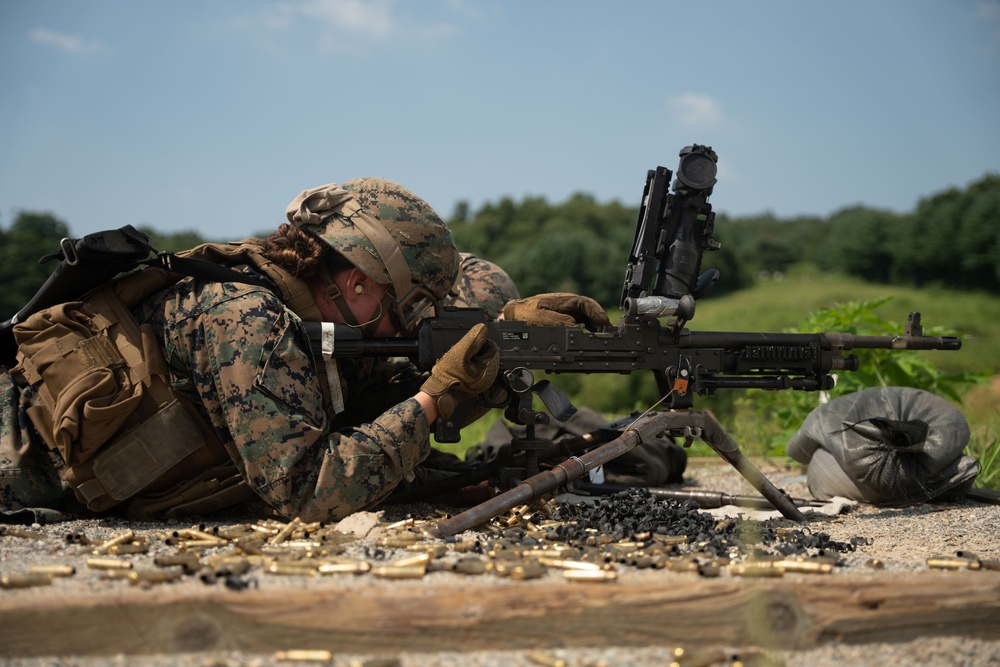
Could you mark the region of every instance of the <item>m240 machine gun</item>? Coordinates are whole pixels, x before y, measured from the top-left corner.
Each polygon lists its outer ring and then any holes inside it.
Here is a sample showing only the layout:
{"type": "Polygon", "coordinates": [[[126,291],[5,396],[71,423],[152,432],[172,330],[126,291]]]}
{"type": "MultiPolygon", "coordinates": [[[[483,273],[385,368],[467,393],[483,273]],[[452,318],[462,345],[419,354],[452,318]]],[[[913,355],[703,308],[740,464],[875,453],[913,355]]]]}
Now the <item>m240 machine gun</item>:
{"type": "MultiPolygon", "coordinates": [[[[648,172],[621,296],[622,318],[609,330],[592,332],[580,327],[542,327],[515,321],[488,321],[483,310],[446,308],[423,323],[415,338],[366,339],[355,329],[336,326],[331,357],[408,357],[427,370],[474,325],[483,321],[500,351],[500,383],[505,397],[499,405],[512,422],[527,426],[527,436],[513,441],[512,448],[522,453],[524,474],[514,478],[517,485],[468,512],[438,524],[434,531],[441,535],[454,534],[574,480],[646,440],[664,434],[690,442],[698,437],[737,469],[786,518],[803,521],[801,510],[742,455],[738,446],[711,414],[694,410],[694,397],[724,389],[747,388],[817,391],[833,387],[833,373],[856,370],[860,365],[854,349],[958,350],[961,346],[960,337],[923,336],[919,313],[911,313],[902,336],[859,336],[837,332],[815,333],[714,332],[692,331],[685,326],[694,316],[696,302],[720,276],[717,270],[700,271],[703,253],[721,247],[713,235],[715,215],[708,200],[716,183],[717,155],[709,146],[694,145],[683,148],[676,174],[661,166],[648,172]],[[532,426],[548,422],[549,415],[533,408],[532,396],[538,394],[549,413],[563,421],[576,410],[548,380],[535,381],[534,371],[549,373],[612,373],[653,372],[664,409],[614,427],[615,440],[595,436],[580,447],[597,447],[578,456],[534,438],[532,426]],[[561,451],[565,461],[539,473],[538,462],[561,451]]],[[[436,438],[442,442],[457,442],[464,412],[458,409],[452,419],[435,424],[436,438]]]]}

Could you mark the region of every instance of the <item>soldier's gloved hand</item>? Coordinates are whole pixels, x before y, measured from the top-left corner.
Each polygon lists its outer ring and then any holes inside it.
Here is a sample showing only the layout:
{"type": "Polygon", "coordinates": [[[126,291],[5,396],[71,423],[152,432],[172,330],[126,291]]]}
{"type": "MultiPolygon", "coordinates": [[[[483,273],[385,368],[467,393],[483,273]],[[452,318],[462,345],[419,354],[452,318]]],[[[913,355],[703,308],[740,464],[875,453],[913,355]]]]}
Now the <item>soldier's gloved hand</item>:
{"type": "Polygon", "coordinates": [[[522,321],[533,326],[572,326],[583,323],[590,331],[597,331],[611,324],[609,317],[599,303],[589,297],[568,293],[549,293],[511,301],[506,304],[503,311],[503,319],[522,321]]]}
{"type": "Polygon", "coordinates": [[[441,418],[446,419],[451,416],[458,404],[487,390],[493,385],[499,366],[499,347],[488,338],[485,324],[480,323],[475,326],[436,362],[429,377],[420,388],[431,396],[441,418]]]}

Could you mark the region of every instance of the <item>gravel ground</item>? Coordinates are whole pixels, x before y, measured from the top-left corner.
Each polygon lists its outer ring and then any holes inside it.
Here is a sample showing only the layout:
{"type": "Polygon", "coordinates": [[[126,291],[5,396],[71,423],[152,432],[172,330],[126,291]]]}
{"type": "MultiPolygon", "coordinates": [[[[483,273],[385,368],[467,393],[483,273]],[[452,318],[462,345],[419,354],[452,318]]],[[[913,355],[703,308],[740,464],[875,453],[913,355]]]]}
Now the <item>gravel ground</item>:
{"type": "MultiPolygon", "coordinates": [[[[831,667],[849,665],[1000,665],[1000,641],[960,637],[913,637],[909,642],[852,644],[831,643],[811,650],[769,652],[725,646],[697,649],[677,658],[670,647],[641,648],[555,649],[538,654],[522,651],[402,653],[387,656],[334,655],[324,662],[339,667],[373,667],[502,666],[562,665],[570,667],[679,665],[773,665],[831,667]]],[[[854,550],[840,555],[843,565],[834,572],[872,572],[870,560],[880,560],[885,571],[927,571],[927,558],[970,551],[982,559],[1000,559],[1000,506],[967,501],[900,509],[880,509],[862,504],[837,517],[809,524],[810,531],[827,533],[833,541],[858,544],[854,550]]],[[[141,524],[108,517],[21,528],[43,537],[7,535],[0,537],[0,575],[25,573],[30,565],[71,564],[77,572],[48,586],[0,591],[0,595],[30,597],[121,590],[122,582],[107,580],[86,565],[89,548],[76,543],[80,534],[97,543],[129,530],[149,540],[149,553],[126,557],[151,567],[153,559],[178,551],[170,535],[190,524],[141,524]]],[[[274,655],[215,652],[172,655],[91,657],[55,656],[36,658],[5,657],[0,645],[0,664],[39,667],[43,665],[110,665],[226,667],[241,665],[310,665],[318,662],[288,661],[274,655]]],[[[388,522],[413,512],[430,513],[428,506],[389,508],[383,513],[360,513],[333,528],[367,536],[346,546],[345,556],[370,557],[378,552],[377,542],[388,522]]],[[[752,494],[750,489],[738,474],[725,464],[693,462],[686,476],[686,488],[719,490],[732,494],[752,494]]],[[[808,497],[801,468],[759,463],[770,480],[794,497],[808,497]]],[[[250,581],[261,588],[291,585],[288,577],[262,575],[259,567],[226,580],[233,585],[250,581]]],[[[224,517],[207,525],[227,527],[259,521],[261,514],[224,517]]],[[[204,587],[195,576],[167,585],[204,587]]],[[[774,519],[764,524],[776,528],[797,526],[783,519],[774,519]]],[[[669,572],[646,570],[640,576],[671,576],[669,572]]],[[[448,574],[436,573],[427,577],[428,586],[448,574]]],[[[357,577],[358,585],[371,585],[372,577],[357,577]]],[[[993,582],[1000,573],[981,572],[993,582]]]]}

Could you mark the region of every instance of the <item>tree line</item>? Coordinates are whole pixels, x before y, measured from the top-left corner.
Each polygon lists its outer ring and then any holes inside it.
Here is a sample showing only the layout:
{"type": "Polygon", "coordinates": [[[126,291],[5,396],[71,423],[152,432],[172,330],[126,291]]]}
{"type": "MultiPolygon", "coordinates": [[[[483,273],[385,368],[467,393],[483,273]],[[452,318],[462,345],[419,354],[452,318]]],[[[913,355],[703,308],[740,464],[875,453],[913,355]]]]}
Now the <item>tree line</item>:
{"type": "MultiPolygon", "coordinates": [[[[951,188],[920,200],[913,211],[903,214],[861,206],[846,207],[826,217],[778,218],[770,214],[736,217],[717,212],[714,234],[722,249],[704,254],[703,268],[719,268],[722,277],[708,295],[725,293],[750,286],[758,276],[786,271],[800,262],[878,283],[911,285],[917,287],[935,285],[1000,294],[1000,174],[988,174],[964,188],[951,188]]],[[[560,205],[550,205],[542,198],[527,198],[518,203],[508,198],[485,205],[471,216],[467,206],[458,206],[449,223],[460,248],[501,264],[508,272],[525,295],[555,290],[589,294],[607,307],[619,304],[625,269],[634,234],[639,207],[626,207],[617,202],[601,204],[586,194],[576,194],[560,205]]]]}
{"type": "MultiPolygon", "coordinates": [[[[748,287],[761,275],[787,271],[796,264],[810,263],[823,270],[853,275],[872,282],[924,286],[934,285],[1000,294],[1000,174],[988,174],[964,188],[951,188],[921,199],[910,213],[898,213],[861,206],[846,207],[826,217],[800,217],[781,219],[769,214],[735,217],[718,212],[714,233],[722,249],[704,254],[703,268],[717,267],[723,276],[708,296],[748,287]]],[[[473,212],[467,202],[460,202],[447,220],[460,249],[497,263],[507,270],[523,295],[564,290],[589,295],[607,307],[618,305],[639,209],[616,201],[601,203],[588,194],[575,194],[562,203],[552,204],[538,196],[489,202],[473,212]]],[[[25,303],[53,270],[54,264],[38,264],[38,258],[57,252],[60,240],[71,235],[69,225],[51,213],[20,211],[8,228],[0,227],[0,319],[7,319],[25,303]]],[[[158,249],[176,251],[208,240],[195,231],[167,234],[136,225],[150,236],[158,249]]]]}

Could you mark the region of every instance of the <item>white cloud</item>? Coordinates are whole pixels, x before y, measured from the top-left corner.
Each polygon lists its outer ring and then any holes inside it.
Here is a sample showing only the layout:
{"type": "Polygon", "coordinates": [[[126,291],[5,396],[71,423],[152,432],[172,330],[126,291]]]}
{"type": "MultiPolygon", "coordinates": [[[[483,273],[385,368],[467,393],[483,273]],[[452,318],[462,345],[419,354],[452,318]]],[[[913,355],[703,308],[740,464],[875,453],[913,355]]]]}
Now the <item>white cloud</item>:
{"type": "Polygon", "coordinates": [[[720,104],[710,96],[701,93],[689,92],[673,96],[668,99],[668,104],[674,120],[683,126],[701,128],[717,126],[723,121],[723,112],[720,104]]]}
{"type": "Polygon", "coordinates": [[[321,20],[350,33],[378,39],[385,39],[397,31],[398,27],[392,14],[393,0],[309,0],[300,6],[301,13],[308,17],[321,20]]]}
{"type": "MultiPolygon", "coordinates": [[[[350,51],[372,44],[417,40],[432,41],[457,33],[456,25],[448,21],[422,22],[415,18],[426,13],[412,10],[419,4],[398,5],[395,0],[294,0],[277,4],[255,15],[242,17],[233,23],[240,28],[263,29],[269,32],[301,31],[306,24],[320,32],[319,46],[322,51],[350,51]],[[409,13],[400,10],[410,9],[409,13]]],[[[446,11],[455,17],[462,18],[462,5],[445,4],[446,11]]]]}
{"type": "Polygon", "coordinates": [[[54,47],[67,53],[93,53],[106,51],[107,47],[103,42],[96,40],[86,40],[78,36],[66,34],[43,28],[36,28],[30,32],[31,39],[37,43],[54,47]]]}

